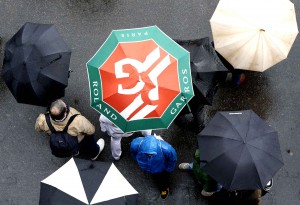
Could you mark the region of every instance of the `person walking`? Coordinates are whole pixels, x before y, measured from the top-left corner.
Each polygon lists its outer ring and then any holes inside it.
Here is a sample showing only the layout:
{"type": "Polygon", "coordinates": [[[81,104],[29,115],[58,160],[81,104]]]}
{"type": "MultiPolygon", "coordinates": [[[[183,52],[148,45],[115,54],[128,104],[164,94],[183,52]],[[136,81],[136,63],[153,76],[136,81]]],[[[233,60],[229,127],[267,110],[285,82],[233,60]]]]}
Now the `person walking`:
{"type": "Polygon", "coordinates": [[[227,193],[229,200],[228,204],[233,205],[241,205],[239,204],[248,205],[261,205],[262,203],[262,197],[269,193],[269,192],[273,185],[273,179],[271,179],[263,188],[252,190],[243,190],[227,191],[227,193]]]}
{"type": "Polygon", "coordinates": [[[207,116],[206,117],[207,112],[205,108],[205,105],[201,102],[201,98],[197,92],[195,92],[195,96],[189,101],[188,106],[185,106],[178,115],[175,119],[174,122],[177,126],[181,127],[188,128],[198,133],[205,127],[205,123],[207,116]],[[188,114],[192,112],[192,121],[188,121],[186,117],[187,113],[188,114]]]}
{"type": "Polygon", "coordinates": [[[199,149],[197,149],[194,156],[194,161],[190,163],[186,163],[186,162],[179,164],[179,169],[182,170],[192,170],[199,184],[200,184],[204,187],[203,188],[201,192],[201,195],[206,197],[210,197],[211,196],[216,192],[220,191],[222,187],[218,182],[213,179],[205,172],[201,169],[200,164],[200,153],[199,149]]]}
{"type": "MultiPolygon", "coordinates": [[[[122,154],[121,143],[122,138],[131,136],[135,132],[129,132],[125,133],[111,121],[103,115],[100,115],[99,119],[101,130],[102,132],[106,132],[111,138],[110,139],[110,144],[112,156],[115,160],[119,160],[122,154]]],[[[151,135],[152,130],[143,130],[141,132],[143,136],[151,135]]]]}
{"type": "Polygon", "coordinates": [[[144,171],[152,175],[160,190],[160,195],[163,200],[167,198],[169,194],[170,188],[170,173],[175,169],[177,158],[177,154],[174,148],[168,143],[164,141],[161,136],[154,135],[150,135],[143,137],[139,137],[135,139],[131,142],[130,149],[131,154],[134,160],[136,160],[140,168],[144,171]]]}
{"type": "MultiPolygon", "coordinates": [[[[49,121],[55,130],[56,131],[63,131],[67,124],[70,118],[73,116],[75,117],[68,127],[67,132],[70,136],[78,138],[79,151],[85,154],[94,161],[95,161],[104,148],[105,144],[104,140],[101,137],[96,143],[94,136],[95,131],[95,127],[91,123],[90,121],[80,114],[77,110],[73,108],[68,106],[63,100],[59,99],[51,103],[51,104],[47,114],[41,113],[36,120],[35,126],[35,130],[39,132],[44,132],[51,136],[52,133],[49,127],[46,118],[48,114],[50,119],[49,121]]],[[[77,152],[76,156],[79,154],[77,152]]]]}
{"type": "Polygon", "coordinates": [[[241,190],[228,192],[229,196],[229,199],[227,203],[229,205],[241,205],[239,204],[248,205],[261,205],[262,197],[262,189],[257,189],[255,190],[241,190]]]}

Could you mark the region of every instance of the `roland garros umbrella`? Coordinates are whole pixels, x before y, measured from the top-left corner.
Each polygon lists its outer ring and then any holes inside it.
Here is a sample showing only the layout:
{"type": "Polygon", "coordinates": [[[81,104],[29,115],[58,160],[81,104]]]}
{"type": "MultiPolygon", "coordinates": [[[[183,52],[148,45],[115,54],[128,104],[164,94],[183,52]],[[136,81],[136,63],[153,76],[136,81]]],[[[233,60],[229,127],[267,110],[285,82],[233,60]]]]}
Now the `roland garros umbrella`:
{"type": "Polygon", "coordinates": [[[265,187],[267,183],[283,165],[283,161],[277,132],[255,113],[251,110],[228,112],[217,112],[208,124],[198,135],[198,140],[202,165],[202,169],[217,181],[223,185],[228,190],[252,190],[265,187]]]}
{"type": "Polygon", "coordinates": [[[70,61],[71,51],[52,24],[47,24],[25,23],[22,27],[5,45],[5,53],[3,65],[2,76],[8,87],[18,102],[35,105],[46,106],[52,101],[56,99],[64,96],[64,91],[68,84],[69,67],[70,61]]]}
{"type": "Polygon", "coordinates": [[[191,76],[189,53],[169,37],[156,26],[122,30],[114,30],[102,46],[91,59],[87,62],[91,99],[91,106],[99,112],[103,114],[125,132],[140,130],[167,128],[182,109],[194,95],[191,76]]]}
{"type": "Polygon", "coordinates": [[[175,40],[176,42],[190,52],[190,58],[192,77],[194,88],[195,96],[192,101],[198,100],[194,103],[199,103],[200,100],[202,104],[212,105],[213,97],[217,89],[218,84],[220,79],[224,78],[224,74],[225,74],[229,71],[223,64],[219,58],[208,37],[204,37],[206,38],[191,40],[175,40]]]}
{"type": "Polygon", "coordinates": [[[257,71],[263,71],[286,58],[298,33],[294,4],[288,0],[220,0],[218,5],[210,21],[214,41],[216,50],[231,64],[236,68],[257,71]]]}
{"type": "Polygon", "coordinates": [[[78,205],[93,204],[98,205],[102,204],[117,205],[135,205],[137,202],[138,193],[122,175],[113,163],[94,161],[72,158],[69,161],[55,172],[41,182],[40,199],[39,205],[78,205]]]}

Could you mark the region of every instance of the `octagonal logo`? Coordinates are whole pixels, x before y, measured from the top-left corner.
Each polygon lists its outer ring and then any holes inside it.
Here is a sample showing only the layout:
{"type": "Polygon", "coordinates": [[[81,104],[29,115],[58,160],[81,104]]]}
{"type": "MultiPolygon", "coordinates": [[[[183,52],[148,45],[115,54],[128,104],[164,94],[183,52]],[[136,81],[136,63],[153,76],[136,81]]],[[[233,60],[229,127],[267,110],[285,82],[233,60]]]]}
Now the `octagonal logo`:
{"type": "Polygon", "coordinates": [[[155,26],[141,28],[122,30],[114,30],[96,54],[88,61],[87,66],[90,86],[91,102],[92,107],[115,123],[119,127],[124,131],[133,131],[137,130],[167,128],[180,111],[194,95],[192,86],[192,82],[190,68],[189,53],[155,26]]]}
{"type": "Polygon", "coordinates": [[[103,101],[116,109],[125,119],[130,120],[153,117],[160,117],[162,114],[180,92],[177,67],[177,60],[162,49],[152,40],[146,40],[148,41],[125,43],[119,43],[118,45],[106,62],[99,68],[102,81],[102,89],[103,101]]]}

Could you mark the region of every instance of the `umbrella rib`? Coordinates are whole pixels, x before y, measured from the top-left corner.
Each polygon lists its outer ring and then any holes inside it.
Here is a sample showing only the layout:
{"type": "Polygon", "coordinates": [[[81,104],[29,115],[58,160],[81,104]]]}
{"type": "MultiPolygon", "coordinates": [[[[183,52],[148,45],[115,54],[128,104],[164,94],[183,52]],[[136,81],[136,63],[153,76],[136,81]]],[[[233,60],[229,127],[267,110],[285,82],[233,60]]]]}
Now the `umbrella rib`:
{"type": "MultiPolygon", "coordinates": [[[[237,171],[237,167],[239,163],[240,159],[241,161],[241,156],[242,156],[240,153],[239,158],[239,159],[236,164],[234,174],[231,176],[233,176],[229,187],[230,187],[230,190],[231,188],[235,174],[237,171]]],[[[243,152],[245,148],[246,147],[244,147],[243,152]]],[[[256,171],[257,171],[257,170],[256,169],[256,171]]]]}
{"type": "Polygon", "coordinates": [[[231,138],[225,138],[224,136],[210,135],[200,135],[206,137],[211,137],[209,138],[213,137],[220,138],[224,139],[237,141],[240,142],[240,140],[231,138]]]}
{"type": "MultiPolygon", "coordinates": [[[[251,154],[251,151],[250,153],[248,149],[249,154],[251,157],[252,161],[255,165],[255,169],[258,176],[260,180],[261,183],[261,176],[260,176],[258,171],[257,168],[256,163],[251,154]]],[[[262,183],[261,185],[260,183],[261,187],[263,187],[262,183]]]]}
{"type": "Polygon", "coordinates": [[[282,163],[279,159],[272,155],[268,152],[264,151],[266,150],[260,149],[260,148],[247,143],[248,145],[263,152],[267,154],[269,156],[273,158],[282,163]]]}
{"type": "Polygon", "coordinates": [[[221,115],[225,120],[226,118],[226,122],[227,120],[231,126],[232,124],[232,127],[237,133],[240,137],[241,138],[243,139],[237,130],[234,124],[231,123],[225,116],[221,114],[221,115]]]}
{"type": "MultiPolygon", "coordinates": [[[[270,38],[267,39],[270,40],[272,43],[277,49],[277,51],[279,51],[283,56],[287,57],[287,54],[283,53],[282,51],[276,43],[270,38]]],[[[274,34],[273,36],[270,32],[269,35],[274,37],[275,39],[274,34]]]]}
{"type": "Polygon", "coordinates": [[[262,135],[256,135],[258,136],[254,138],[248,141],[248,142],[253,141],[259,138],[263,138],[260,136],[265,136],[267,134],[277,133],[277,131],[273,131],[271,132],[267,132],[262,135]]]}
{"type": "MultiPolygon", "coordinates": [[[[225,154],[229,152],[233,149],[241,145],[236,145],[238,146],[235,146],[230,149],[229,149],[218,156],[216,157],[212,160],[207,163],[209,164],[217,160],[223,156],[225,154]]],[[[240,154],[239,157],[239,161],[241,157],[241,156],[240,154]]],[[[232,183],[231,183],[229,187],[231,187],[232,183]]],[[[237,166],[237,162],[236,165],[235,167],[238,167],[237,166]]],[[[216,177],[215,179],[217,181],[218,181],[216,177]]],[[[234,173],[236,172],[236,168],[235,168],[235,172],[234,173]]],[[[233,180],[233,177],[232,178],[233,180]]]]}
{"type": "Polygon", "coordinates": [[[257,149],[262,151],[268,155],[269,156],[275,159],[281,163],[284,163],[281,161],[277,158],[272,155],[268,152],[264,151],[266,150],[259,149],[259,148],[252,145],[249,145],[257,149]]]}

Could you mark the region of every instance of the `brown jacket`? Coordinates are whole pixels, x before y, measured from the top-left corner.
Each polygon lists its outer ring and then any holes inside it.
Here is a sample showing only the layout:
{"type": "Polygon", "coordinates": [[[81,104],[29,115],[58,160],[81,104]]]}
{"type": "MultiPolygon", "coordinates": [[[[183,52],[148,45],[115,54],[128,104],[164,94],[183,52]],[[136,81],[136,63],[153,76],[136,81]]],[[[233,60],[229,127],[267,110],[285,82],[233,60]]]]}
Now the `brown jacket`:
{"type": "Polygon", "coordinates": [[[258,190],[239,191],[239,195],[235,201],[234,205],[261,205],[261,201],[262,193],[261,189],[256,189],[258,190]]]}
{"type": "MultiPolygon", "coordinates": [[[[95,133],[95,128],[91,123],[91,122],[81,115],[78,115],[69,126],[67,131],[70,135],[78,137],[78,141],[81,142],[85,135],[91,135],[95,133]]],[[[45,114],[40,114],[37,119],[35,125],[35,130],[39,132],[46,132],[50,136],[51,132],[46,122],[45,114]]],[[[58,131],[62,131],[67,123],[71,116],[75,114],[81,114],[75,109],[70,107],[70,109],[69,113],[67,117],[64,121],[60,122],[57,122],[53,121],[50,117],[50,120],[54,128],[58,131]]]]}

